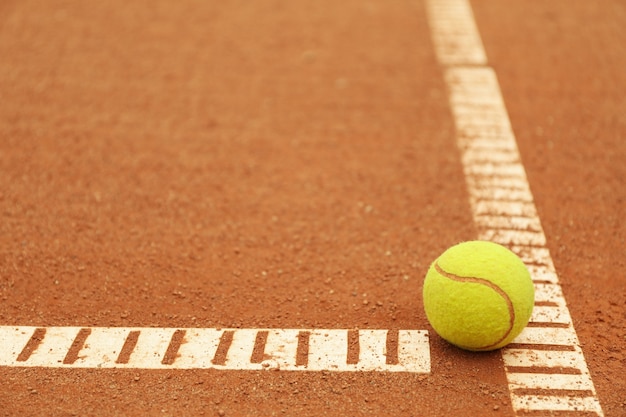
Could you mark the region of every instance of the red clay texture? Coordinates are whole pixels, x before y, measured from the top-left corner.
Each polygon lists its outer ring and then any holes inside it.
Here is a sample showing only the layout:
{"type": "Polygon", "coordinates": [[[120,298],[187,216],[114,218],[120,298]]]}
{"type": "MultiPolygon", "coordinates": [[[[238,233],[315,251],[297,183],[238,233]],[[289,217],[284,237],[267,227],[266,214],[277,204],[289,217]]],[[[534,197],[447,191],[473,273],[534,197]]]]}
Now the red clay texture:
{"type": "MultiPolygon", "coordinates": [[[[461,351],[437,337],[427,323],[421,300],[422,281],[431,262],[450,245],[476,237],[442,73],[435,56],[422,1],[218,1],[8,1],[0,5],[0,325],[261,328],[422,329],[431,330],[431,374],[367,372],[269,372],[198,370],[74,369],[0,367],[0,415],[198,415],[255,416],[284,415],[513,416],[500,352],[477,353],[461,351]]],[[[626,8],[623,2],[474,0],[473,7],[491,66],[496,70],[548,243],[605,415],[614,417],[626,414],[626,305],[624,243],[626,156],[626,8]]]]}

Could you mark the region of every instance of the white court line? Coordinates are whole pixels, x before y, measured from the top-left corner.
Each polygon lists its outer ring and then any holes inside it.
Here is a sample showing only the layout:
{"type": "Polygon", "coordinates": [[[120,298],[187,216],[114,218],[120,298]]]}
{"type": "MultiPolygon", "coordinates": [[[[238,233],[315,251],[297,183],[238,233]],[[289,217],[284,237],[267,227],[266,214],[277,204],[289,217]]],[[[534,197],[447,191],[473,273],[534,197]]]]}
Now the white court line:
{"type": "Polygon", "coordinates": [[[554,411],[588,412],[604,416],[556,274],[522,163],[495,72],[487,64],[487,59],[468,0],[426,0],[434,47],[449,91],[449,100],[456,127],[457,142],[461,155],[474,220],[479,232],[478,239],[494,241],[508,247],[520,256],[527,265],[536,286],[536,305],[529,325],[509,346],[502,349],[513,409],[517,416],[529,412],[542,412],[548,414],[554,411]]]}
{"type": "Polygon", "coordinates": [[[55,327],[39,328],[27,326],[0,326],[0,366],[17,367],[114,368],[175,369],[271,370],[294,371],[367,371],[430,373],[430,352],[428,332],[423,330],[399,330],[395,341],[389,340],[390,332],[386,330],[358,330],[357,348],[353,363],[348,363],[349,351],[349,330],[343,329],[225,329],[195,328],[179,329],[171,328],[55,327]],[[299,364],[298,359],[302,333],[307,336],[308,345],[299,364]],[[259,333],[267,334],[264,345],[257,347],[259,333]],[[174,344],[175,333],[182,334],[182,340],[174,344]],[[261,349],[259,360],[254,359],[255,349],[261,349]],[[222,360],[216,360],[223,342],[222,360]],[[224,342],[227,332],[230,337],[228,343],[224,342]],[[128,352],[123,353],[125,345],[129,345],[128,352]],[[394,347],[395,351],[387,352],[389,346],[394,347]],[[173,345],[176,349],[167,357],[173,345]],[[134,333],[134,342],[128,343],[134,333]],[[86,337],[80,338],[81,329],[86,337]]]}

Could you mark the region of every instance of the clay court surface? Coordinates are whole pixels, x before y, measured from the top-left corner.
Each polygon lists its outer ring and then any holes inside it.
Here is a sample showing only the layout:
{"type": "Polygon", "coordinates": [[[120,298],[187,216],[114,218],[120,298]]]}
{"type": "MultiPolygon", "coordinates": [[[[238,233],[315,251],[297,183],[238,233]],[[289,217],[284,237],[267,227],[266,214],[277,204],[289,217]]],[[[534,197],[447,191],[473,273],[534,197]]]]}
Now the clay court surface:
{"type": "MultiPolygon", "coordinates": [[[[472,211],[444,69],[435,52],[426,3],[421,1],[100,1],[0,1],[0,327],[35,329],[14,365],[0,364],[0,415],[39,415],[378,416],[515,416],[503,352],[473,353],[454,348],[435,335],[422,310],[421,287],[428,266],[448,246],[480,235],[472,211]],[[185,350],[182,329],[227,329],[213,358],[218,366],[228,362],[227,344],[238,344],[238,329],[266,329],[255,339],[251,362],[260,363],[273,329],[308,329],[308,350],[313,352],[316,329],[346,329],[346,342],[363,344],[360,334],[379,329],[401,338],[404,330],[427,331],[428,371],[348,370],[229,369],[175,368],[177,349],[185,350]],[[71,366],[100,328],[175,329],[159,369],[71,366]],[[56,328],[81,328],[68,366],[23,366],[56,328]]],[[[518,389],[516,395],[596,397],[606,417],[626,416],[626,283],[624,254],[626,230],[626,5],[623,1],[547,0],[471,0],[471,6],[489,63],[497,77],[545,239],[573,325],[595,390],[583,394],[558,386],[542,391],[518,389]]],[[[527,415],[584,416],[599,412],[531,411],[527,415]]],[[[294,367],[312,366],[299,345],[294,367]]],[[[348,363],[356,363],[359,350],[348,348],[348,363]]],[[[385,362],[403,364],[401,355],[385,362]]]]}

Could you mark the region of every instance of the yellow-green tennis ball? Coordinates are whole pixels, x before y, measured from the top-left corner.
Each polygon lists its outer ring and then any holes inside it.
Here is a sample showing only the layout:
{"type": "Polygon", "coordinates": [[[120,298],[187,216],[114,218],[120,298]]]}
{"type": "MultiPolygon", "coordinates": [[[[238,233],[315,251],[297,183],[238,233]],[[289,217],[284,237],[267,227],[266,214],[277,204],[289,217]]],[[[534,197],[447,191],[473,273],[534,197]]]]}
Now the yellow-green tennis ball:
{"type": "Polygon", "coordinates": [[[528,270],[520,258],[508,249],[498,244],[484,241],[471,241],[461,243],[450,248],[434,261],[427,273],[423,287],[423,303],[428,320],[436,332],[444,339],[461,348],[474,351],[486,351],[500,348],[511,342],[523,329],[529,321],[534,304],[534,287],[528,270]]]}

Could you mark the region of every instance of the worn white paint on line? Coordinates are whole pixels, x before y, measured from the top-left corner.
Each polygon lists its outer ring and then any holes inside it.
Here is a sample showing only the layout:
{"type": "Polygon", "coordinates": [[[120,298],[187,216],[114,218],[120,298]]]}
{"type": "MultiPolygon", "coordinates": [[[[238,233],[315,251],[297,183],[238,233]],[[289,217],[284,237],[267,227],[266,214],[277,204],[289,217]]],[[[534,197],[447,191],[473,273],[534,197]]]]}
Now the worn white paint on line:
{"type": "Polygon", "coordinates": [[[548,303],[548,302],[564,306],[565,304],[565,300],[563,294],[562,289],[559,284],[547,283],[534,283],[535,293],[535,303],[548,303]]]}
{"type": "Polygon", "coordinates": [[[593,396],[578,397],[574,396],[537,395],[522,395],[512,394],[511,397],[514,410],[521,410],[537,412],[568,411],[593,412],[602,417],[603,413],[600,403],[597,398],[593,396]]]}
{"type": "Polygon", "coordinates": [[[574,351],[564,350],[544,350],[534,349],[510,348],[503,351],[502,355],[505,366],[510,367],[520,367],[555,368],[559,369],[564,368],[570,368],[582,370],[586,370],[586,365],[581,354],[581,349],[577,346],[574,351]]]}
{"type": "Polygon", "coordinates": [[[474,218],[476,224],[480,230],[489,230],[493,229],[500,230],[506,230],[508,229],[524,231],[533,231],[537,232],[542,231],[541,226],[536,217],[503,216],[479,215],[474,218]]]}
{"type": "Polygon", "coordinates": [[[273,329],[269,331],[265,349],[265,355],[269,357],[263,361],[263,367],[274,369],[287,370],[295,370],[302,369],[302,366],[298,366],[296,362],[298,343],[298,339],[300,330],[294,329],[273,329]]]}
{"type": "Polygon", "coordinates": [[[193,328],[191,329],[186,329],[185,335],[178,351],[178,356],[174,362],[177,367],[193,369],[220,368],[220,366],[214,365],[212,361],[217,351],[222,336],[224,332],[224,329],[204,328],[193,328]]]}
{"type": "Polygon", "coordinates": [[[170,328],[145,328],[141,329],[132,329],[130,330],[140,331],[136,346],[130,356],[129,361],[125,364],[119,364],[120,367],[135,368],[165,368],[168,366],[162,363],[167,349],[174,333],[178,329],[170,328]]]}
{"type": "Polygon", "coordinates": [[[398,364],[387,364],[387,330],[358,330],[359,356],[357,363],[347,364],[348,344],[348,329],[280,329],[122,328],[99,327],[85,328],[88,332],[82,346],[74,346],[75,358],[64,363],[82,328],[78,327],[47,327],[41,339],[26,358],[20,356],[36,333],[37,327],[0,326],[0,366],[90,368],[194,369],[260,370],[265,369],[289,370],[372,371],[430,373],[430,350],[427,330],[400,330],[397,345],[398,364]],[[300,333],[309,334],[308,364],[296,365],[300,333]],[[223,363],[213,363],[226,330],[232,333],[232,340],[228,346],[223,363]],[[259,332],[267,332],[262,361],[251,362],[259,332]],[[132,332],[137,332],[136,343],[127,354],[127,363],[118,362],[123,348],[132,332]],[[177,352],[170,352],[170,358],[164,363],[167,352],[177,331],[184,333],[177,352]]]}
{"type": "Polygon", "coordinates": [[[225,369],[239,369],[260,370],[264,368],[261,363],[251,363],[250,359],[251,359],[255,345],[256,338],[258,331],[257,329],[239,329],[233,333],[232,341],[227,354],[224,366],[225,369]]]}
{"type": "Polygon", "coordinates": [[[553,268],[547,265],[526,265],[532,277],[535,282],[545,282],[553,284],[558,284],[558,277],[556,273],[553,268]]]}
{"type": "Polygon", "coordinates": [[[466,178],[467,183],[477,191],[476,199],[480,200],[481,193],[489,192],[498,193],[504,193],[518,191],[526,191],[530,194],[529,186],[525,177],[502,177],[480,176],[466,178]]]}
{"type": "Polygon", "coordinates": [[[479,187],[474,185],[476,188],[476,192],[474,196],[477,200],[494,200],[511,201],[532,202],[532,196],[528,190],[505,189],[499,188],[491,188],[479,187]]]}
{"type": "Polygon", "coordinates": [[[509,383],[510,389],[533,389],[556,390],[569,390],[592,391],[593,385],[588,374],[569,374],[553,373],[549,374],[545,373],[524,373],[508,372],[507,377],[509,383]]]}
{"type": "Polygon", "coordinates": [[[546,247],[539,247],[517,246],[512,246],[508,249],[510,249],[515,253],[529,266],[533,265],[537,265],[544,266],[551,269],[551,270],[555,271],[554,265],[549,251],[546,247]]]}
{"type": "Polygon", "coordinates": [[[0,366],[11,366],[16,360],[20,353],[26,345],[36,329],[35,327],[30,327],[26,326],[22,327],[12,326],[0,326],[0,366]]]}
{"type": "MultiPolygon", "coordinates": [[[[491,156],[489,150],[467,148],[462,153],[462,159],[463,165],[467,168],[475,168],[471,171],[465,171],[471,174],[491,176],[495,174],[498,176],[508,177],[507,176],[524,178],[520,175],[519,160],[518,162],[519,155],[514,152],[510,151],[495,150],[491,156]]],[[[507,198],[511,200],[515,199],[507,198]]]]}
{"type": "Polygon", "coordinates": [[[103,368],[116,366],[116,361],[131,330],[126,328],[90,328],[91,332],[88,338],[88,342],[86,342],[78,354],[78,358],[72,366],[91,368],[103,368]]]}
{"type": "Polygon", "coordinates": [[[490,125],[476,126],[471,125],[460,127],[457,124],[457,145],[463,149],[485,149],[505,151],[508,150],[518,150],[515,142],[511,143],[511,139],[514,135],[507,126],[490,125]]]}
{"type": "Polygon", "coordinates": [[[420,372],[426,368],[430,368],[430,356],[423,349],[429,345],[428,335],[425,331],[403,330],[398,331],[398,350],[397,354],[398,364],[387,364],[386,342],[388,330],[359,330],[359,361],[355,364],[346,364],[347,351],[344,347],[347,343],[347,332],[340,330],[317,330],[309,336],[309,369],[326,369],[348,371],[380,371],[384,370],[398,372],[420,372]],[[334,352],[331,354],[321,355],[316,352],[334,352]]]}
{"type": "Polygon", "coordinates": [[[602,416],[602,410],[596,397],[581,399],[595,392],[575,330],[558,282],[558,278],[546,244],[546,238],[540,223],[495,72],[487,64],[487,60],[468,0],[426,0],[434,46],[439,62],[444,68],[444,78],[449,90],[449,99],[457,133],[457,142],[461,155],[470,201],[479,239],[493,241],[507,246],[525,262],[536,285],[539,303],[535,307],[531,319],[533,326],[525,329],[513,342],[517,346],[528,347],[515,350],[516,355],[508,355],[510,347],[502,350],[507,366],[507,376],[515,414],[527,411],[574,410],[590,411],[602,416]],[[518,352],[534,352],[533,345],[561,346],[566,356],[573,357],[574,374],[561,372],[547,373],[545,367],[528,365],[527,356],[518,352]],[[561,396],[517,396],[516,391],[525,389],[543,390],[550,394],[556,390],[571,390],[561,396]]]}
{"type": "Polygon", "coordinates": [[[500,216],[523,217],[536,218],[536,210],[534,204],[526,202],[515,202],[504,200],[499,201],[489,200],[490,201],[480,200],[471,196],[473,211],[475,216],[482,216],[486,215],[495,216],[500,216]]]}
{"type": "Polygon", "coordinates": [[[535,304],[530,321],[531,323],[544,324],[571,325],[572,321],[560,286],[557,284],[546,283],[544,279],[541,283],[536,282],[534,285],[535,289],[535,304]]]}
{"type": "Polygon", "coordinates": [[[481,234],[481,238],[484,240],[489,240],[500,244],[509,247],[513,245],[538,246],[542,246],[546,244],[545,235],[540,231],[529,231],[510,229],[484,229],[481,234]]]}
{"type": "Polygon", "coordinates": [[[506,178],[516,178],[520,179],[524,178],[522,174],[524,173],[523,168],[518,164],[508,164],[498,163],[497,161],[489,162],[484,160],[477,163],[468,164],[464,166],[466,175],[471,176],[494,176],[506,178]]]}
{"type": "Polygon", "coordinates": [[[427,2],[428,11],[430,16],[431,31],[437,54],[441,63],[446,65],[467,64],[483,65],[487,61],[474,19],[466,19],[467,14],[472,15],[471,6],[466,2],[441,0],[427,2]]]}
{"type": "Polygon", "coordinates": [[[386,361],[386,348],[387,330],[365,330],[359,332],[359,355],[358,368],[361,370],[376,370],[382,365],[387,366],[386,361]]]}
{"type": "Polygon", "coordinates": [[[555,307],[551,306],[539,306],[535,305],[530,320],[531,323],[546,323],[568,325],[572,322],[568,309],[563,306],[559,306],[555,307]]]}
{"type": "Polygon", "coordinates": [[[58,327],[48,329],[44,338],[37,349],[31,355],[28,361],[28,366],[44,366],[50,362],[55,363],[61,367],[65,358],[76,336],[81,329],[78,327],[58,327]]]}
{"type": "Polygon", "coordinates": [[[430,352],[424,350],[429,348],[429,335],[427,331],[413,330],[399,330],[398,335],[398,365],[388,365],[389,370],[411,372],[421,372],[422,369],[430,369],[430,352]]]}
{"type": "Polygon", "coordinates": [[[579,346],[579,342],[576,333],[572,327],[563,328],[557,327],[526,327],[513,342],[517,344],[538,345],[551,345],[574,346],[579,346]]]}
{"type": "Polygon", "coordinates": [[[347,355],[348,335],[346,331],[340,330],[330,330],[316,330],[310,333],[309,340],[308,367],[312,370],[324,370],[322,369],[338,370],[349,367],[347,363],[347,355]]]}

